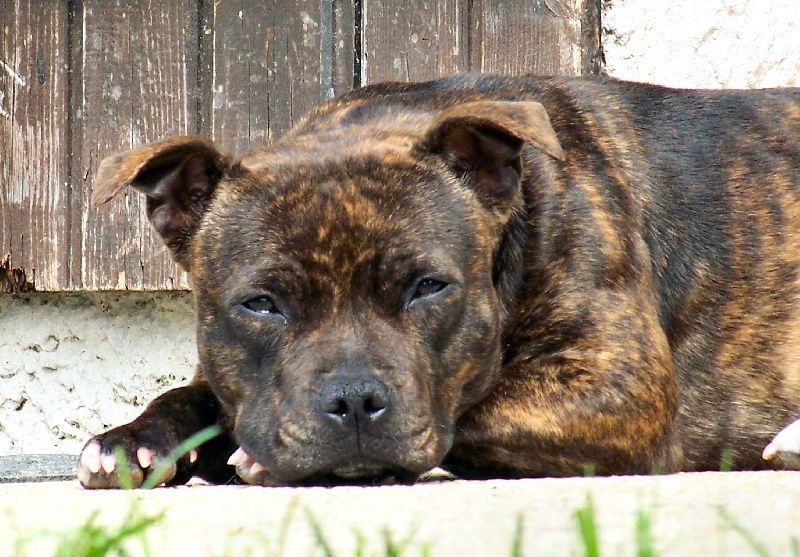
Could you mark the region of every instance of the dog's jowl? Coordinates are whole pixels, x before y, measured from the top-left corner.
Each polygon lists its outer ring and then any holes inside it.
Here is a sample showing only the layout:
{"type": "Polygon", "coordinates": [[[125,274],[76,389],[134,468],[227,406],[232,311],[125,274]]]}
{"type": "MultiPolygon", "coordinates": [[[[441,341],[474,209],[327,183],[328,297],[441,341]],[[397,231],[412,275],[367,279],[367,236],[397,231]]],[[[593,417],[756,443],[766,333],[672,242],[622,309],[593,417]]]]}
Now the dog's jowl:
{"type": "Polygon", "coordinates": [[[173,485],[196,475],[218,483],[240,479],[265,485],[410,480],[438,465],[462,477],[509,477],[640,473],[718,469],[725,458],[738,469],[787,467],[799,449],[800,383],[800,90],[686,91],[600,79],[462,77],[419,84],[379,84],[358,90],[320,106],[277,143],[236,159],[202,137],[177,137],[108,158],[99,168],[93,198],[101,204],[130,186],[146,196],[149,219],[190,277],[196,299],[199,366],[193,382],[156,398],[138,419],[90,439],[79,461],[78,476],[86,487],[116,487],[120,483],[114,447],[122,447],[137,486],[176,445],[209,425],[219,424],[225,433],[184,456],[160,478],[173,485]]]}

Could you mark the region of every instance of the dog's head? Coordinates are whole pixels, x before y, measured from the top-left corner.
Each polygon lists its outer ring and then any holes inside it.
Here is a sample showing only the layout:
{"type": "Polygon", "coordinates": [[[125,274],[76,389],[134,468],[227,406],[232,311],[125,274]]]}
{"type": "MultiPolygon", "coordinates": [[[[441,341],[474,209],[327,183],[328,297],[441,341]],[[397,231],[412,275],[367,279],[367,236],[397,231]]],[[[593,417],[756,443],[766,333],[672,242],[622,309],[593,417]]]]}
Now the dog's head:
{"type": "Polygon", "coordinates": [[[507,223],[519,201],[523,145],[530,145],[556,158],[563,156],[544,109],[537,102],[483,102],[462,104],[442,111],[391,118],[405,123],[397,127],[346,124],[346,106],[335,124],[307,133],[294,133],[272,147],[236,160],[222,153],[208,139],[182,136],[105,159],[99,170],[93,199],[102,204],[129,185],[147,196],[147,215],[179,263],[189,271],[198,309],[197,333],[201,368],[235,424],[233,433],[247,455],[265,469],[247,480],[284,483],[374,477],[390,473],[419,474],[439,464],[451,447],[456,419],[487,395],[497,381],[501,364],[502,302],[497,260],[507,223]]]}

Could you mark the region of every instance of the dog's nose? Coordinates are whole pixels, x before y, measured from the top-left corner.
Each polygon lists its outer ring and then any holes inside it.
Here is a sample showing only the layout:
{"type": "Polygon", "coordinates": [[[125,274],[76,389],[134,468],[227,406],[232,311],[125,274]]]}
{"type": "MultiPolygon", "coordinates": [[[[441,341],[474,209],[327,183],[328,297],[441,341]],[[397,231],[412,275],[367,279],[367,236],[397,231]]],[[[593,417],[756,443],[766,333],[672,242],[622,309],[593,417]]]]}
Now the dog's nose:
{"type": "Polygon", "coordinates": [[[335,376],[328,379],[324,385],[319,398],[319,410],[327,418],[347,427],[362,427],[376,423],[388,412],[390,404],[390,397],[388,388],[379,379],[372,377],[359,377],[335,376]]]}

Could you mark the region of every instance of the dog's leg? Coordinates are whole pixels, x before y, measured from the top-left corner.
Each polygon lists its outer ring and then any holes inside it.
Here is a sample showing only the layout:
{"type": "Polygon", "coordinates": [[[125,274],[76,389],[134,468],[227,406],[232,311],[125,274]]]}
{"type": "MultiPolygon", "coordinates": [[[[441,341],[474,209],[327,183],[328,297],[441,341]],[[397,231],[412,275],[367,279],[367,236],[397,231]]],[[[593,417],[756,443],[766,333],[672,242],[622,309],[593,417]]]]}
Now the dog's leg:
{"type": "MultiPolygon", "coordinates": [[[[224,421],[219,401],[199,372],[194,381],[185,386],[168,391],[151,402],[140,416],[128,424],[114,428],[89,440],[84,447],[78,462],[77,476],[83,486],[89,488],[112,488],[121,487],[120,468],[115,455],[115,449],[119,447],[123,450],[129,468],[132,487],[139,487],[164,459],[169,452],[191,436],[207,427],[224,421]]],[[[186,454],[169,467],[159,480],[168,485],[182,485],[194,475],[216,483],[228,482],[236,476],[234,468],[226,464],[227,457],[237,448],[232,437],[226,432],[186,454]]]]}
{"type": "Polygon", "coordinates": [[[457,423],[455,443],[444,465],[458,475],[478,477],[505,477],[581,475],[592,471],[599,474],[647,473],[680,469],[680,441],[672,438],[677,406],[677,387],[666,337],[659,324],[654,304],[643,295],[595,291],[592,298],[577,301],[569,307],[578,309],[577,318],[565,307],[551,313],[560,319],[545,319],[530,329],[530,335],[517,354],[503,369],[500,381],[487,399],[466,413],[457,423]]]}

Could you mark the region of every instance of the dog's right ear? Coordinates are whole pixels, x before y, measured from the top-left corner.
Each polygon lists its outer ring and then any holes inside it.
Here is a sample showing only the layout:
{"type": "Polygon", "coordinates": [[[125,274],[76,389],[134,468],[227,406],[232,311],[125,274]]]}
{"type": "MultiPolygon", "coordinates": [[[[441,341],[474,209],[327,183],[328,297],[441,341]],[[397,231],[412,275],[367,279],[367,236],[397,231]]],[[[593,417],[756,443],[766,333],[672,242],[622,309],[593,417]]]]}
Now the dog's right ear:
{"type": "Polygon", "coordinates": [[[95,180],[92,203],[96,206],[106,203],[129,186],[144,194],[147,198],[147,214],[151,223],[172,252],[174,258],[185,270],[189,271],[188,246],[200,218],[207,208],[218,182],[232,164],[232,158],[220,151],[209,139],[199,136],[180,136],[107,157],[100,163],[95,180]]]}

